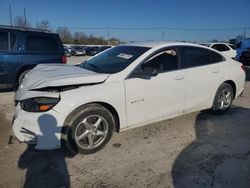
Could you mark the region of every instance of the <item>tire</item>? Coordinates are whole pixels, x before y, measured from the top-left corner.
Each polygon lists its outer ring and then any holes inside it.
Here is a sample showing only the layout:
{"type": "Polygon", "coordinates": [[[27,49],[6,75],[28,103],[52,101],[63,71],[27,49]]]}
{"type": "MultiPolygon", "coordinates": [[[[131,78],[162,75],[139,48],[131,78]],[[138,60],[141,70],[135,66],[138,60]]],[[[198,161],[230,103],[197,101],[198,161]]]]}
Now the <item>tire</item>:
{"type": "Polygon", "coordinates": [[[91,104],[83,106],[84,108],[80,110],[75,112],[72,117],[64,137],[62,135],[62,144],[67,147],[65,148],[72,153],[92,154],[102,149],[112,136],[115,125],[113,115],[104,107],[98,104],[91,104]]]}
{"type": "Polygon", "coordinates": [[[21,73],[20,74],[17,80],[17,87],[21,84],[25,76],[31,69],[28,69],[26,70],[21,73]]]}
{"type": "Polygon", "coordinates": [[[215,96],[213,103],[213,105],[211,109],[211,111],[213,114],[220,115],[226,113],[231,107],[231,105],[233,101],[234,97],[234,93],[233,89],[231,85],[227,83],[223,83],[218,89],[215,96]]]}

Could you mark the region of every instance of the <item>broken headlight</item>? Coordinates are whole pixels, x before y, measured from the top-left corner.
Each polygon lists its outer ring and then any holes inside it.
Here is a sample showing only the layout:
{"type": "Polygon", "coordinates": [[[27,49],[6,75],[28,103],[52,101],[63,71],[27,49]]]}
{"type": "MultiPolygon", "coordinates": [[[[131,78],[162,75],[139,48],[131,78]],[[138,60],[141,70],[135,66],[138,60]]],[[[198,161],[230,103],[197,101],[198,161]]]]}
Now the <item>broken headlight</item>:
{"type": "Polygon", "coordinates": [[[60,98],[56,98],[42,97],[38,97],[36,98],[31,98],[20,101],[20,105],[23,110],[29,112],[44,112],[49,110],[53,108],[60,100],[60,98]]]}

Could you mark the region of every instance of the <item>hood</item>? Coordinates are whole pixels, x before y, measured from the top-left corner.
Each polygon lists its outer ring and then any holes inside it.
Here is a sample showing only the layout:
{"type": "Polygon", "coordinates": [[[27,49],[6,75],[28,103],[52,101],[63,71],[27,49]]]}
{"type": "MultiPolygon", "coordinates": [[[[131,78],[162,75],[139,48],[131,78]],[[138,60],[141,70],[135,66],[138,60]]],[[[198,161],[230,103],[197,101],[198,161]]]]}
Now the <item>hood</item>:
{"type": "Polygon", "coordinates": [[[70,65],[54,64],[41,64],[43,65],[38,65],[28,73],[25,77],[16,94],[17,98],[21,98],[17,96],[23,95],[21,96],[23,96],[25,91],[29,90],[33,90],[50,87],[71,86],[76,85],[93,84],[100,83],[105,81],[109,75],[110,74],[104,74],[98,73],[81,68],[77,66],[70,65]]]}

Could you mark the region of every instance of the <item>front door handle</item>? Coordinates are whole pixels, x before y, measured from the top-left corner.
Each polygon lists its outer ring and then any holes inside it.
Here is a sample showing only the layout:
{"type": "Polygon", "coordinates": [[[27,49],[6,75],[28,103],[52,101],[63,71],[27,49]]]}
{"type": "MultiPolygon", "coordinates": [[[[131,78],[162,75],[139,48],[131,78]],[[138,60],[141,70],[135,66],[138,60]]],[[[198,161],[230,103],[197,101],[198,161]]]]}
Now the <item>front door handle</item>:
{"type": "Polygon", "coordinates": [[[173,79],[178,80],[183,80],[184,78],[184,76],[177,76],[173,79]]]}
{"type": "Polygon", "coordinates": [[[219,70],[213,70],[212,73],[219,73],[221,71],[219,70]]]}

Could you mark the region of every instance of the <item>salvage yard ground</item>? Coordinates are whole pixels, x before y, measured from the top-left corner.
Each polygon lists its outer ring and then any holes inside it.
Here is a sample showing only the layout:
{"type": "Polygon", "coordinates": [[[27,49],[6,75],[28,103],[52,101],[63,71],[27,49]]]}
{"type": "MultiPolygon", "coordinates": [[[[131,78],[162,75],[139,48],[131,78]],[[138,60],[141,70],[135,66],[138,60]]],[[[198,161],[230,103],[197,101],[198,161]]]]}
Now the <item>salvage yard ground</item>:
{"type": "MultiPolygon", "coordinates": [[[[12,135],[11,126],[11,121],[14,111],[14,104],[13,102],[14,92],[0,92],[0,188],[5,187],[70,187],[107,187],[111,188],[116,187],[202,187],[250,187],[250,69],[247,69],[248,74],[244,94],[239,98],[234,101],[233,108],[226,114],[222,116],[215,116],[205,112],[199,112],[193,113],[169,120],[126,131],[118,134],[116,132],[113,137],[106,147],[97,153],[90,155],[71,155],[60,149],[49,151],[37,151],[32,148],[20,143],[14,138],[12,144],[8,143],[9,135],[12,135]]],[[[85,57],[71,57],[68,64],[75,64],[84,60],[85,57]]]]}

